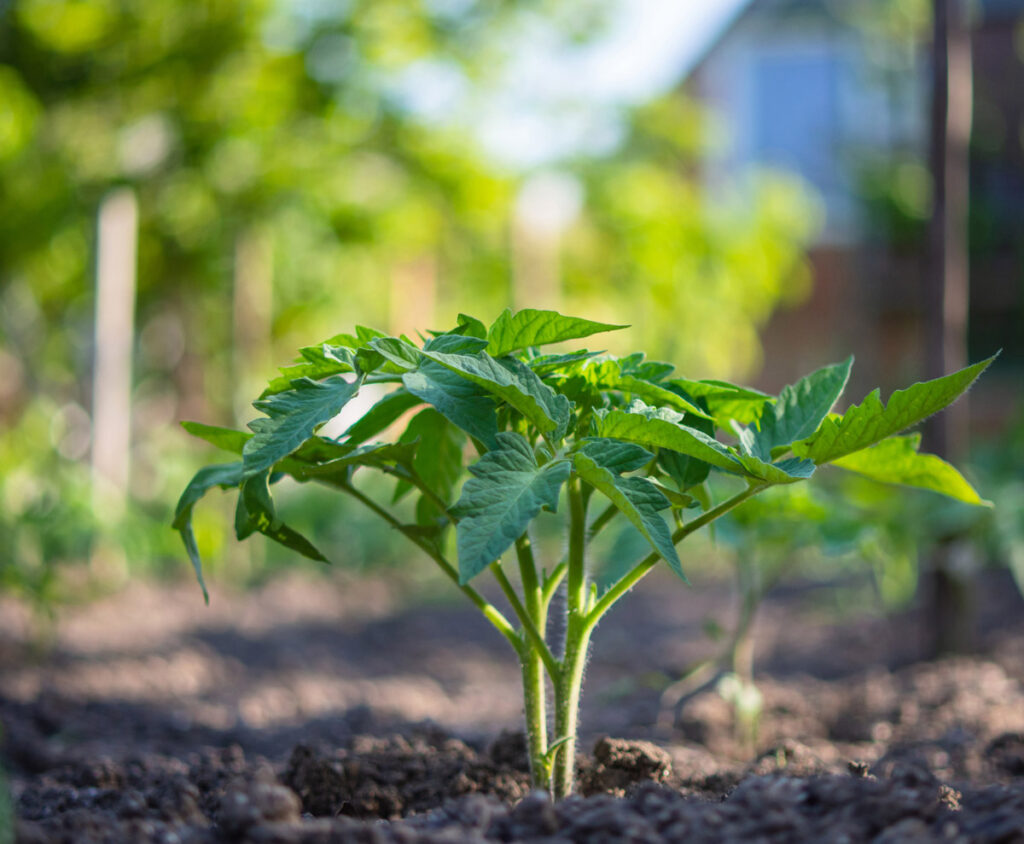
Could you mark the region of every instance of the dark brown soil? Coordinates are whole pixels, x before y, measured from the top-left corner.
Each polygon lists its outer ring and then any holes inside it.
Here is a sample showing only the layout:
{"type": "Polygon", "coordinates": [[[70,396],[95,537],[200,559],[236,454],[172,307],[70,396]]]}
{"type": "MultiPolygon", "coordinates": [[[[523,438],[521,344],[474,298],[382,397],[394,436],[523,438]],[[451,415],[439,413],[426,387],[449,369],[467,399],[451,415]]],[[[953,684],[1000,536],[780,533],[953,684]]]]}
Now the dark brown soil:
{"type": "Polygon", "coordinates": [[[0,723],[20,842],[198,842],[725,841],[1024,842],[1024,604],[1008,583],[997,577],[987,585],[978,654],[921,662],[915,617],[830,620],[798,589],[770,599],[758,627],[758,681],[765,703],[757,750],[747,751],[735,740],[730,708],[712,688],[689,701],[674,729],[659,729],[660,693],[689,662],[709,650],[699,631],[707,613],[727,613],[728,595],[714,586],[687,591],[668,579],[644,584],[598,629],[585,692],[578,795],[555,806],[529,789],[524,741],[519,729],[519,674],[506,645],[470,608],[408,601],[381,584],[286,580],[249,596],[216,595],[208,611],[190,588],[159,590],[141,585],[67,615],[51,655],[33,656],[21,607],[0,603],[0,723]]]}

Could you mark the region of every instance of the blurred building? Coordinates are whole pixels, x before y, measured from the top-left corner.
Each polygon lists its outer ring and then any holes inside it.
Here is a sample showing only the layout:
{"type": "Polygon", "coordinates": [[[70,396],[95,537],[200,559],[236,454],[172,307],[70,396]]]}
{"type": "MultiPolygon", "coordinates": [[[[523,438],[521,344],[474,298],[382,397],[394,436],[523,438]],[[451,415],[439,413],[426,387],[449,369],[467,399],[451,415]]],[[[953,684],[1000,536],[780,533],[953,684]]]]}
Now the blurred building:
{"type": "MultiPolygon", "coordinates": [[[[821,196],[824,218],[811,258],[816,275],[813,297],[799,309],[777,314],[766,332],[764,383],[772,386],[853,349],[859,360],[855,370],[863,380],[890,385],[923,375],[923,274],[931,185],[928,167],[930,27],[899,17],[900,3],[889,2],[890,20],[877,14],[884,4],[820,0],[751,0],[704,54],[687,79],[687,88],[722,118],[728,140],[707,165],[704,176],[710,184],[751,164],[777,166],[801,175],[821,196]]],[[[970,355],[973,360],[1003,348],[999,370],[1019,386],[1024,360],[1024,0],[986,0],[974,6],[972,34],[974,104],[970,170],[970,355]]],[[[997,386],[988,378],[988,393],[997,386]]]]}

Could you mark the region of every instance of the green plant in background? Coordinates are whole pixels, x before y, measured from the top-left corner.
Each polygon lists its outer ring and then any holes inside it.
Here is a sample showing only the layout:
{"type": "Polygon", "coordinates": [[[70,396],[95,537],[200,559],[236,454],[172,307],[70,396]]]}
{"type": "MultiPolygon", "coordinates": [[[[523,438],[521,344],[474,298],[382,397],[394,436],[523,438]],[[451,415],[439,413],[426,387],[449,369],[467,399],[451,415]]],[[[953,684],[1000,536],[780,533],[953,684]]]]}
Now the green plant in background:
{"type": "Polygon", "coordinates": [[[51,638],[54,606],[61,600],[62,578],[72,566],[85,567],[101,521],[93,514],[90,481],[87,468],[63,456],[54,448],[45,432],[55,432],[61,415],[57,407],[38,401],[0,439],[0,591],[22,598],[32,610],[35,627],[33,637],[39,645],[51,638]]]}
{"type": "Polygon", "coordinates": [[[802,550],[821,545],[829,510],[811,494],[810,487],[782,486],[728,514],[715,525],[714,543],[728,547],[734,576],[737,609],[731,625],[713,625],[712,631],[719,645],[711,656],[694,664],[663,691],[659,725],[669,727],[676,723],[684,703],[712,684],[733,709],[735,733],[739,744],[750,751],[755,747],[762,707],[762,697],[754,681],[754,626],[762,599],[779,579],[792,571],[802,550]]]}
{"type": "Polygon", "coordinates": [[[416,342],[363,328],[303,350],[301,361],[273,380],[255,405],[264,415],[250,423],[251,433],[187,422],[186,429],[240,458],[200,470],[181,496],[174,519],[202,585],[201,563],[190,523],[195,504],[214,486],[238,491],[235,528],[240,539],[259,532],[311,558],[324,559],[314,544],[278,518],[270,488],[283,477],[321,483],[363,503],[428,555],[511,645],[522,667],[527,740],[533,784],[564,798],[573,788],[578,706],[590,637],[600,618],[662,559],[683,578],[677,543],[770,487],[808,480],[820,465],[832,464],[879,479],[933,489],[975,504],[984,503],[952,465],[917,451],[917,438],[896,435],[954,401],[992,360],[896,393],[883,405],[877,390],[841,416],[828,414],[846,384],[852,360],[820,369],[772,396],[724,382],[673,377],[673,367],[635,354],[616,358],[586,351],[542,355],[538,347],[623,327],[563,316],[553,311],[505,311],[490,327],[463,315],[454,329],[416,342]],[[651,552],[601,590],[588,574],[588,544],[613,518],[622,515],[645,537],[651,552]],[[538,561],[529,527],[542,510],[557,511],[562,503],[569,548],[563,560],[538,561]],[[370,383],[394,387],[336,439],[316,433],[370,383]],[[395,478],[395,499],[414,494],[416,511],[409,520],[367,494],[356,481],[364,467],[395,478]],[[470,584],[485,569],[494,576],[510,607],[511,619],[470,584]],[[548,621],[554,595],[564,588],[563,646],[559,653],[550,645],[548,621]],[[712,469],[734,479],[736,489],[714,504],[705,484],[712,469]],[[419,409],[395,441],[374,441],[415,407],[419,409]],[[504,554],[513,551],[520,589],[506,573],[504,554]],[[549,725],[547,683],[551,685],[554,714],[549,725]],[[716,439],[719,432],[736,440],[731,445],[716,439]]]}
{"type": "MultiPolygon", "coordinates": [[[[736,742],[748,751],[755,750],[764,700],[754,680],[754,628],[763,599],[782,579],[820,567],[822,555],[828,558],[829,579],[834,579],[844,559],[868,574],[879,603],[888,610],[908,603],[916,589],[916,544],[929,529],[933,534],[941,522],[937,520],[925,526],[914,514],[921,515],[923,501],[907,502],[908,495],[894,487],[881,485],[859,474],[845,474],[835,483],[806,486],[782,486],[728,514],[715,526],[714,543],[724,550],[733,569],[736,610],[730,623],[709,622],[708,631],[717,642],[713,654],[694,663],[662,692],[659,725],[664,728],[675,726],[686,703],[712,685],[732,707],[736,742]]],[[[963,511],[988,509],[959,504],[963,511]]],[[[948,515],[947,508],[936,508],[934,499],[926,503],[948,515]]]]}

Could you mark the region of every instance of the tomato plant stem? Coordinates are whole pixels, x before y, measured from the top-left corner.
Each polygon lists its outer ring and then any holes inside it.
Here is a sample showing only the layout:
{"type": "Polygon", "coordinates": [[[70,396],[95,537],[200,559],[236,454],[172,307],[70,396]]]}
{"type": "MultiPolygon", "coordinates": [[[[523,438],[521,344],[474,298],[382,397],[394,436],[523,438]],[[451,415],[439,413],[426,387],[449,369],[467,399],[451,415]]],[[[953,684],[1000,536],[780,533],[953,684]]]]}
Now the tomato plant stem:
{"type": "Polygon", "coordinates": [[[557,675],[559,665],[552,657],[543,638],[546,632],[548,603],[544,600],[543,590],[539,580],[531,544],[527,534],[523,534],[515,543],[527,612],[541,640],[539,646],[524,649],[521,660],[524,694],[524,709],[532,785],[536,788],[549,789],[551,778],[551,763],[548,755],[546,687],[543,668],[547,668],[553,679],[557,675]]]}
{"type": "Polygon", "coordinates": [[[559,799],[571,793],[574,779],[574,767],[579,702],[590,631],[587,627],[585,615],[587,597],[585,563],[586,529],[586,506],[579,481],[573,478],[568,485],[569,507],[568,591],[568,612],[565,648],[558,675],[554,682],[555,728],[556,741],[560,743],[555,752],[552,787],[555,798],[559,799]]]}
{"type": "MultiPolygon", "coordinates": [[[[607,591],[587,614],[587,628],[594,627],[612,605],[635,586],[654,566],[661,558],[659,554],[652,552],[639,563],[626,575],[607,591]]],[[[742,491],[705,512],[700,516],[673,532],[672,537],[673,544],[677,544],[687,536],[733,509],[766,488],[767,484],[752,484],[742,491]]]]}
{"type": "Polygon", "coordinates": [[[353,497],[401,532],[429,556],[444,573],[477,608],[492,625],[501,633],[518,653],[520,646],[520,639],[512,625],[503,614],[472,587],[460,583],[457,570],[437,549],[417,535],[405,532],[400,521],[370,498],[349,484],[333,485],[353,497]]]}

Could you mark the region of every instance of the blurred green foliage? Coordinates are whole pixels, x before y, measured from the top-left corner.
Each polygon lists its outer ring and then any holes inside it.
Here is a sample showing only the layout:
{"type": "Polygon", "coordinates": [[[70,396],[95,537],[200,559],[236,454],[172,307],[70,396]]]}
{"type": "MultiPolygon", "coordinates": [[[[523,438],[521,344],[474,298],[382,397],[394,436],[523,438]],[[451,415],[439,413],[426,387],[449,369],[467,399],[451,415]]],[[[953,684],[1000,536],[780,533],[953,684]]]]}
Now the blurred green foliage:
{"type": "MultiPolygon", "coordinates": [[[[544,20],[568,41],[588,39],[604,25],[605,0],[352,0],[276,3],[269,0],[13,0],[0,7],[0,357],[6,375],[0,393],[1,582],[47,606],[67,595],[55,574],[70,564],[120,548],[120,567],[159,569],[179,556],[166,525],[176,492],[196,467],[174,423],[183,417],[230,423],[239,409],[232,400],[310,336],[327,336],[356,321],[402,331],[409,308],[424,305],[435,320],[451,321],[459,310],[493,316],[528,285],[512,231],[525,175],[497,166],[480,150],[466,121],[426,119],[408,101],[441,72],[472,98],[487,96],[525,28],[544,20]],[[85,459],[89,453],[96,213],[103,196],[124,185],[138,196],[139,228],[131,490],[128,510],[116,518],[93,512],[85,459]],[[232,321],[253,271],[242,255],[251,244],[273,293],[267,325],[242,338],[232,321]]],[[[581,207],[560,238],[553,282],[568,308],[598,319],[612,311],[637,327],[622,343],[644,346],[704,375],[745,375],[759,364],[757,330],[775,307],[801,298],[810,283],[801,252],[820,212],[803,188],[780,174],[751,175],[747,183],[704,189],[694,171],[709,137],[706,116],[680,93],[626,113],[624,143],[608,158],[560,162],[557,169],[581,191],[581,207]]],[[[277,560],[235,559],[220,519],[213,515],[196,529],[207,556],[244,575],[277,560]]],[[[362,559],[386,559],[389,539],[360,529],[362,559]]],[[[339,518],[302,499],[295,505],[330,524],[339,518]]]]}

